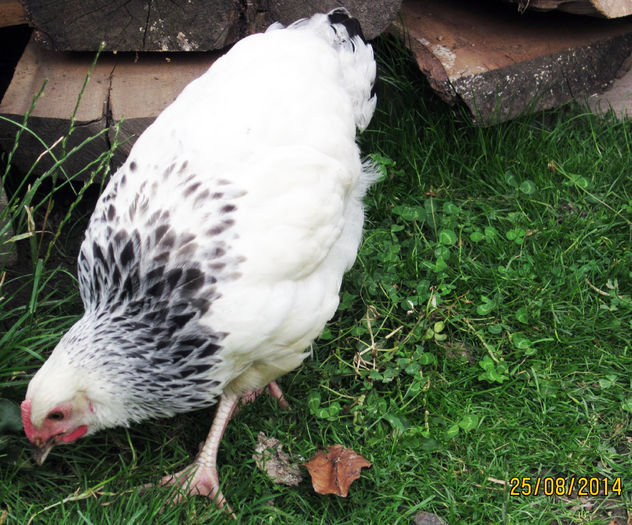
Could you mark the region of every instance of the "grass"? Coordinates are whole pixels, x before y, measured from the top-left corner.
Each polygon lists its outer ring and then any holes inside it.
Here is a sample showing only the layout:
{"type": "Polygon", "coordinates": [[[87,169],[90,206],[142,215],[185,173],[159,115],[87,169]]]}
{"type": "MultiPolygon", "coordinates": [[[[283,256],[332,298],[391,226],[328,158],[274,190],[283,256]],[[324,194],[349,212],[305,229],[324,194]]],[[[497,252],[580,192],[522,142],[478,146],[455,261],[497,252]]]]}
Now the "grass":
{"type": "MultiPolygon", "coordinates": [[[[629,171],[632,160],[630,122],[586,114],[577,105],[539,113],[487,128],[474,127],[463,110],[448,108],[431,94],[407,54],[386,38],[376,44],[382,78],[376,117],[362,138],[362,148],[381,166],[382,179],[368,195],[366,232],[357,263],[344,282],[340,309],[314,347],[313,359],[280,381],[293,409],[280,414],[266,397],[245,408],[229,426],[220,451],[220,476],[240,523],[410,523],[419,511],[434,513],[449,523],[604,523],[631,520],[632,366],[632,187],[629,171]],[[321,447],[341,442],[374,463],[351,488],[348,499],[316,495],[307,480],[296,488],[273,485],[255,466],[252,454],[259,430],[282,441],[295,457],[309,458],[321,447]],[[538,478],[577,478],[621,479],[621,491],[588,495],[544,495],[545,481],[536,495],[523,495],[522,480],[534,489],[538,478]]],[[[34,468],[29,460],[26,439],[15,434],[0,449],[0,523],[60,523],[204,523],[230,521],[204,498],[193,498],[179,507],[165,507],[169,490],[156,488],[141,496],[137,487],[186,466],[209,429],[213,408],[173,418],[105,432],[55,450],[42,468],[34,468]]],[[[75,296],[35,294],[35,300],[3,310],[0,322],[6,328],[1,345],[0,397],[21,401],[30,374],[79,312],[75,296]]],[[[54,278],[60,270],[44,264],[38,282],[54,278]]],[[[22,278],[34,290],[34,275],[22,278]]]]}

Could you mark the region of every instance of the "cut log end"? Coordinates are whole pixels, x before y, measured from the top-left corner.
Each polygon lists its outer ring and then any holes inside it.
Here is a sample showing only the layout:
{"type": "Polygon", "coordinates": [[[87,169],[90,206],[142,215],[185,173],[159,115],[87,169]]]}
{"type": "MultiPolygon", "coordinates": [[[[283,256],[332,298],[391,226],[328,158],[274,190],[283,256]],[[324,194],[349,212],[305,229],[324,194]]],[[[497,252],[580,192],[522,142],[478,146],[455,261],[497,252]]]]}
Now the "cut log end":
{"type": "Polygon", "coordinates": [[[559,13],[518,13],[501,5],[479,4],[456,0],[425,0],[421,2],[406,0],[402,6],[402,24],[398,32],[405,34],[421,70],[427,77],[430,84],[444,100],[453,103],[460,100],[465,103],[478,123],[485,125],[510,119],[526,112],[555,107],[573,98],[584,98],[595,92],[606,89],[632,51],[632,22],[625,20],[596,20],[559,13]]]}

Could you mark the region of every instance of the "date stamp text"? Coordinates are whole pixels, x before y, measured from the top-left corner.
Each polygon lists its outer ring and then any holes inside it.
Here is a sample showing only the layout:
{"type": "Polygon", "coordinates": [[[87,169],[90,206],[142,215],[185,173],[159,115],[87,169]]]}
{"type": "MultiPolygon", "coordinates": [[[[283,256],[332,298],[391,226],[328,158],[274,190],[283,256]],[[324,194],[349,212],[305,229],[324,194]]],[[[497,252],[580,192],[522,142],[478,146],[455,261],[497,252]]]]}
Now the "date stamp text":
{"type": "Polygon", "coordinates": [[[621,496],[622,490],[622,483],[620,477],[612,479],[597,477],[514,477],[509,480],[511,496],[537,496],[541,495],[550,496],[571,496],[575,494],[580,497],[583,496],[607,496],[614,495],[621,496]]]}

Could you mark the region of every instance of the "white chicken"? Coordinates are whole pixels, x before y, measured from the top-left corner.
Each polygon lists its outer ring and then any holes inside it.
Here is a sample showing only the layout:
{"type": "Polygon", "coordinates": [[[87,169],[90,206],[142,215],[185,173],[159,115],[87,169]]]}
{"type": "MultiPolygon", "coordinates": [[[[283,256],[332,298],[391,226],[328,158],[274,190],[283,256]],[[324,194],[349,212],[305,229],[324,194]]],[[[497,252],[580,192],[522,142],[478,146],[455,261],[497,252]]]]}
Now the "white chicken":
{"type": "Polygon", "coordinates": [[[124,165],[114,175],[97,203],[82,244],[78,262],[80,291],[86,314],[68,331],[30,383],[21,410],[27,438],[36,446],[36,462],[42,463],[52,447],[107,428],[198,409],[220,402],[208,437],[192,468],[163,479],[163,483],[177,483],[190,493],[208,495],[223,505],[216,465],[218,447],[227,424],[240,399],[265,387],[284,403],[275,379],[299,366],[308,354],[308,348],[337,310],[342,277],[356,259],[364,216],[362,198],[375,175],[370,164],[361,162],[355,131],[367,127],[377,103],[372,90],[376,73],[372,47],[364,42],[358,22],[341,8],[284,26],[278,24],[240,41],[205,74],[191,83],[138,139],[124,165]]]}

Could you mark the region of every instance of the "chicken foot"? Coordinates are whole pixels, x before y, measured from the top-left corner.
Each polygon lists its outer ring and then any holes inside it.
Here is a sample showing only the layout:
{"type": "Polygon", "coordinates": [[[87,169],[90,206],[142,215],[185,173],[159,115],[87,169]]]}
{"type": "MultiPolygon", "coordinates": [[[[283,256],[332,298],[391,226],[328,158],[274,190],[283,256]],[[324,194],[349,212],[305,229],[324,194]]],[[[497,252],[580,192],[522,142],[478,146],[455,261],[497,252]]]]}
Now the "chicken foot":
{"type": "MultiPolygon", "coordinates": [[[[222,438],[229,421],[239,411],[240,406],[255,400],[265,390],[249,391],[241,395],[227,392],[223,393],[220,399],[212,425],[206,440],[203,444],[201,450],[192,464],[174,475],[163,476],[160,485],[176,485],[180,492],[172,498],[173,503],[181,502],[185,494],[207,496],[215,500],[219,508],[224,508],[232,517],[237,518],[228,504],[220,489],[219,477],[217,471],[217,455],[222,438]]],[[[278,400],[279,405],[283,408],[290,407],[278,385],[274,380],[265,388],[271,396],[278,400]]]]}

